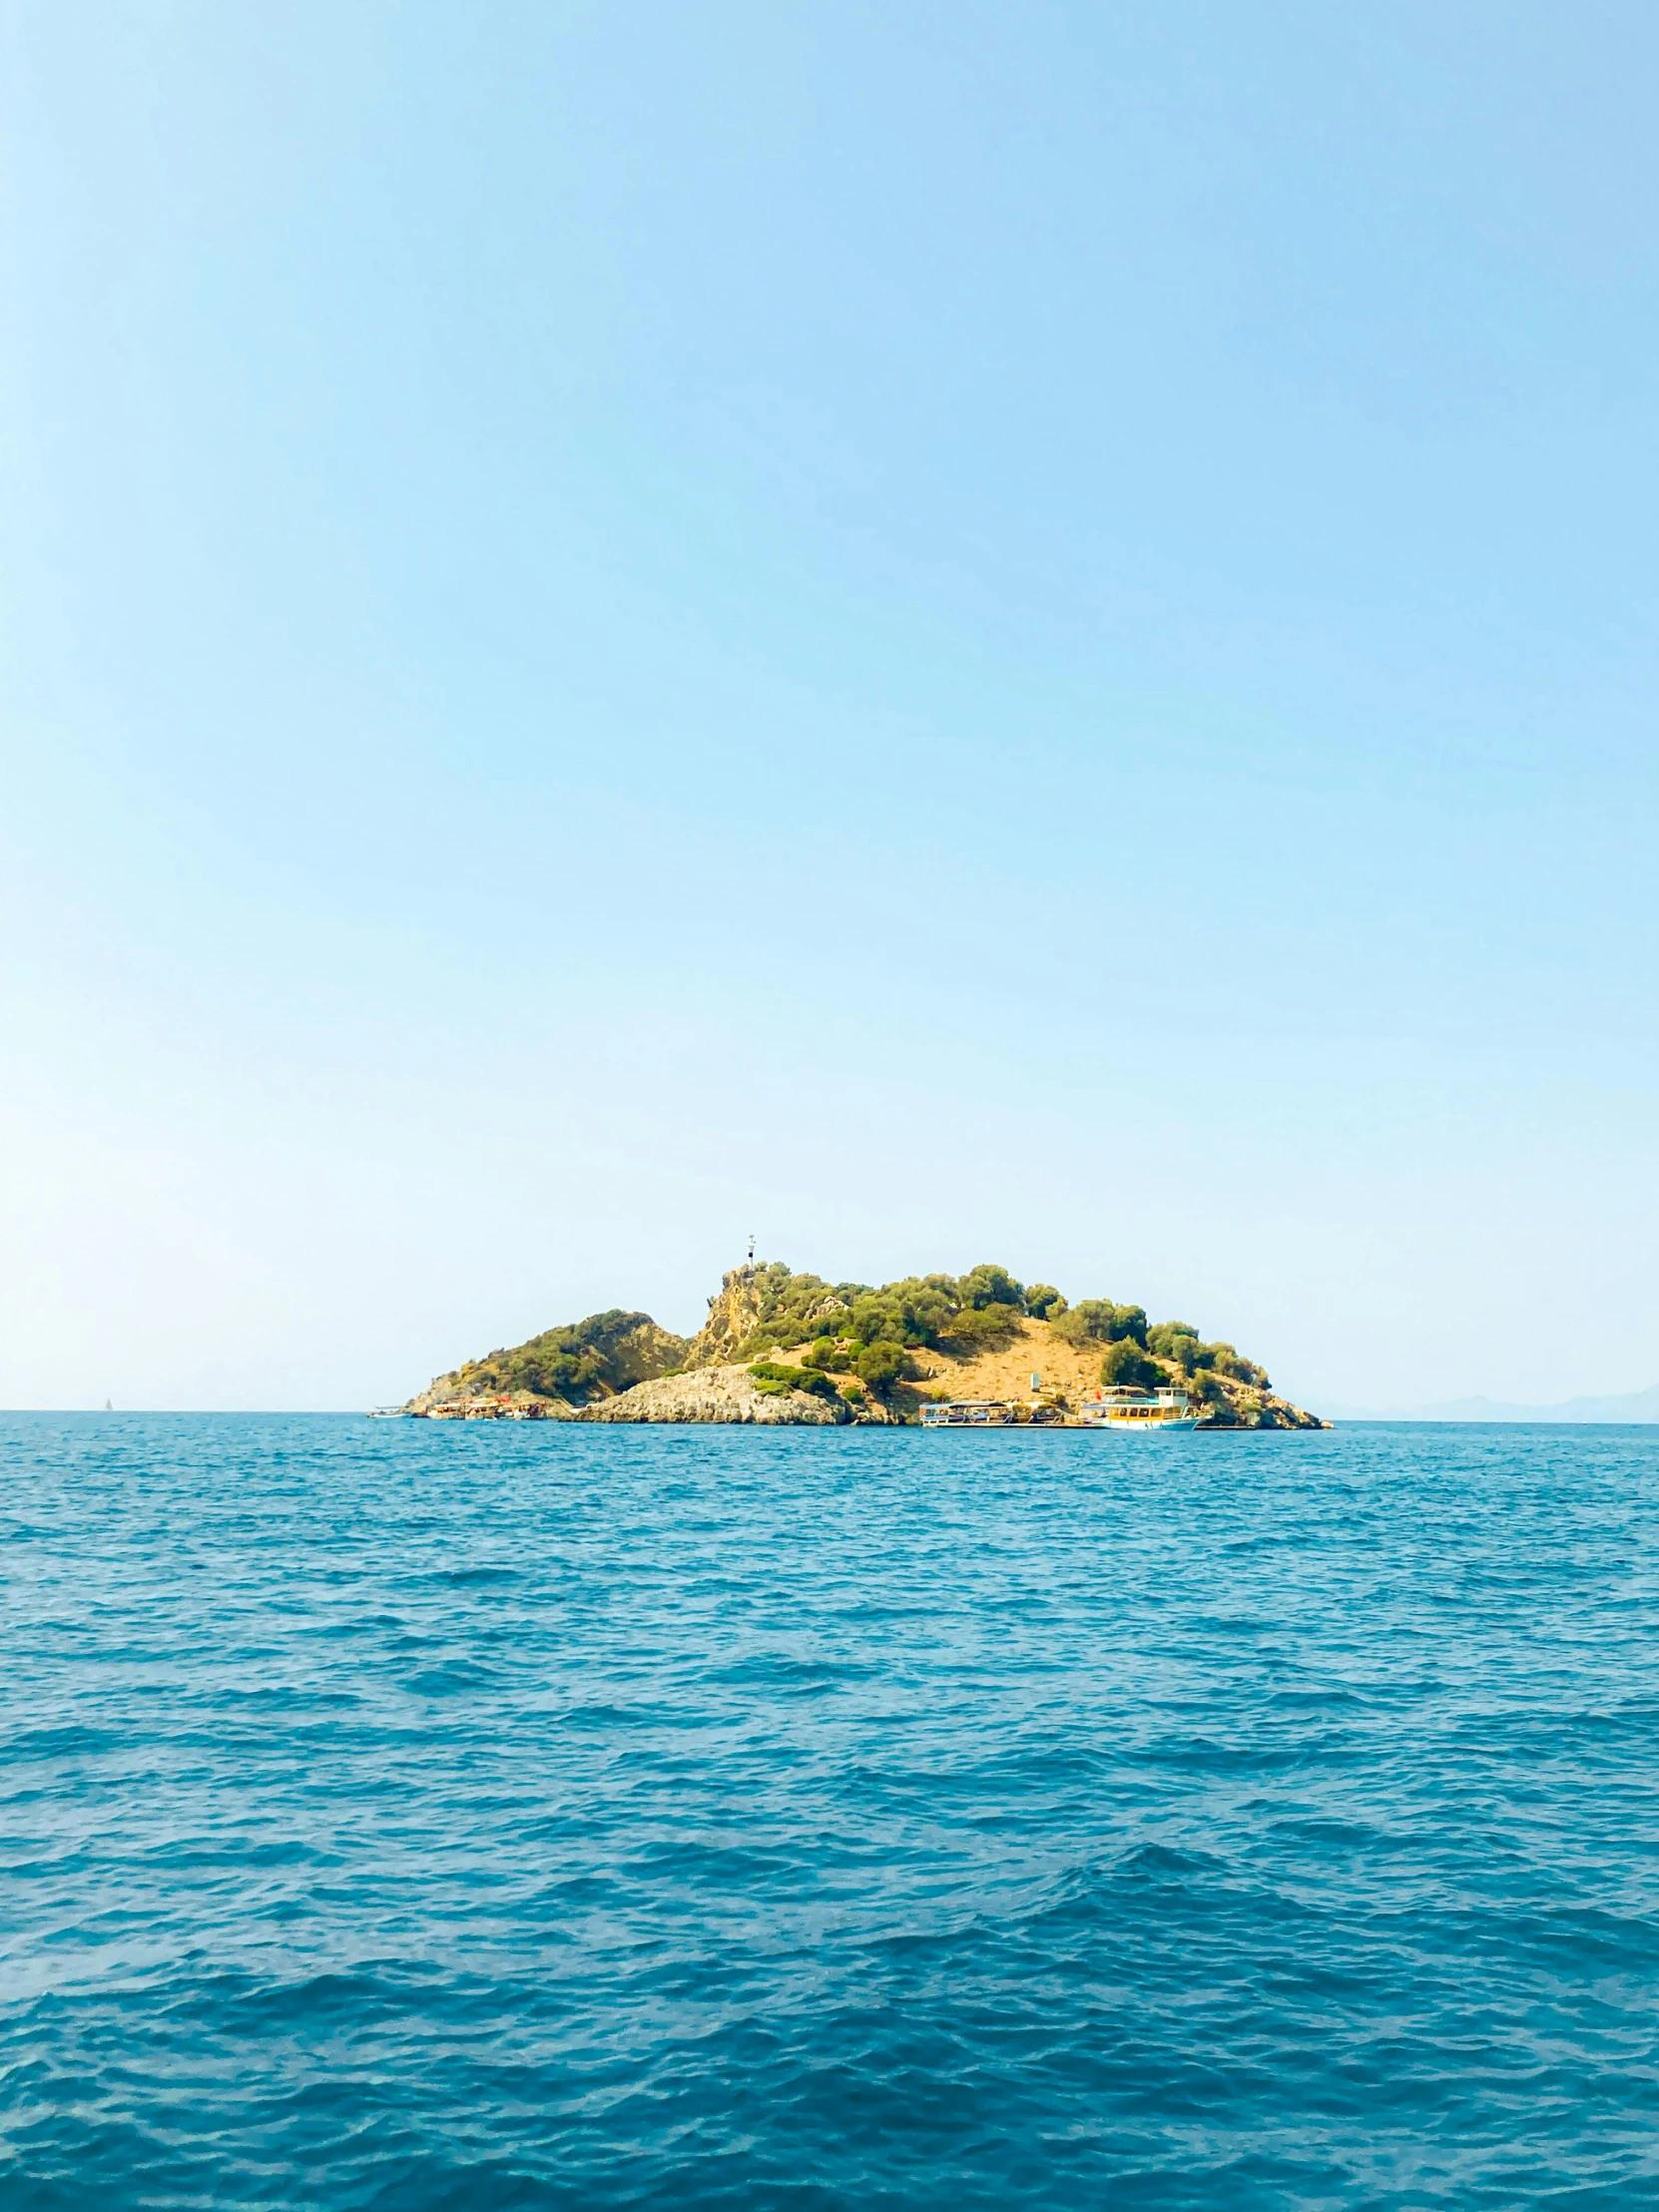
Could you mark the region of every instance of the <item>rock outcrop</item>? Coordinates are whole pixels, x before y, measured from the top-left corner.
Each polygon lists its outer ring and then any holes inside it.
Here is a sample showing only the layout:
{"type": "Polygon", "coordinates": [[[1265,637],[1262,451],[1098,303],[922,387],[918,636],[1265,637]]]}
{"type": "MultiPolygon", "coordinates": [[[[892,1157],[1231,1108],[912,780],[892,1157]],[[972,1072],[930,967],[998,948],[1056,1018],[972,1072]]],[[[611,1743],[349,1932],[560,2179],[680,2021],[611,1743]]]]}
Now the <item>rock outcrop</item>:
{"type": "Polygon", "coordinates": [[[1331,1424],[1268,1388],[1242,1383],[1230,1379],[1217,1379],[1213,1384],[1216,1396],[1200,1404],[1201,1426],[1208,1429],[1323,1429],[1331,1424]]]}
{"type": "Polygon", "coordinates": [[[581,1421],[726,1423],[839,1425],[853,1417],[846,1403],[793,1388],[777,1395],[759,1391],[746,1367],[729,1365],[705,1368],[644,1382],[620,1395],[588,1404],[564,1417],[581,1421]]]}
{"type": "Polygon", "coordinates": [[[748,1338],[760,1320],[762,1310],[758,1274],[754,1268],[738,1268],[725,1274],[720,1292],[710,1299],[707,1318],[688,1348],[683,1364],[689,1369],[706,1369],[731,1363],[739,1346],[748,1338]]]}

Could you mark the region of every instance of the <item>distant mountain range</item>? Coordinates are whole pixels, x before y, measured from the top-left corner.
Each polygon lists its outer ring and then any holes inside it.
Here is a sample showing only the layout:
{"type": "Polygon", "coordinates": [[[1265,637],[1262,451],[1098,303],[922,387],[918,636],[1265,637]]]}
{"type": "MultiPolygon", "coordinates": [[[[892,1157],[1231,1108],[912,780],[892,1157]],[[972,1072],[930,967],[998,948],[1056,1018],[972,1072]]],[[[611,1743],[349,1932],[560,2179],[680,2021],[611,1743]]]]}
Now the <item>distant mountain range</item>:
{"type": "Polygon", "coordinates": [[[1327,1418],[1439,1421],[1566,1423],[1659,1423],[1659,1383],[1640,1391],[1604,1396],[1581,1396],[1551,1404],[1527,1404],[1473,1397],[1396,1408],[1327,1406],[1327,1418]]]}

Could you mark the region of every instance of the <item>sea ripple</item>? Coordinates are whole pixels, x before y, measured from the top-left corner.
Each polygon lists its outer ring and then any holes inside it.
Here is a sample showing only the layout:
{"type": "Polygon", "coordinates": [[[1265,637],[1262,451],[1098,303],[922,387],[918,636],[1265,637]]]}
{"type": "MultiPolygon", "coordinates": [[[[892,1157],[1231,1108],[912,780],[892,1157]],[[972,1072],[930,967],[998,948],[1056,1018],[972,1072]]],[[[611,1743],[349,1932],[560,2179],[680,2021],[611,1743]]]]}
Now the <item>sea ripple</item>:
{"type": "Polygon", "coordinates": [[[372,1423],[332,1416],[6,1416],[0,1419],[0,2202],[9,2212],[699,2207],[1486,2207],[1659,2205],[1659,1430],[1361,1427],[1330,1433],[1178,1437],[372,1423]]]}

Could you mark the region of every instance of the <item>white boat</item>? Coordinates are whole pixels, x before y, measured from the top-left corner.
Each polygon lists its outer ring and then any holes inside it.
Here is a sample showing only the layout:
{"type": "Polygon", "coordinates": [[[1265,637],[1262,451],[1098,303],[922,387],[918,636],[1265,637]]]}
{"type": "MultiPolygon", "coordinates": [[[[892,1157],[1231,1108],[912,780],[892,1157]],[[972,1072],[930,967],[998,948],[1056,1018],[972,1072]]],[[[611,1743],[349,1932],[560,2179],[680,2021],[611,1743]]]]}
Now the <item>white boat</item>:
{"type": "Polygon", "coordinates": [[[1080,1425],[1141,1433],[1192,1430],[1199,1420],[1186,1391],[1175,1387],[1160,1387],[1154,1391],[1115,1387],[1098,1389],[1081,1403],[1078,1416],[1080,1425]]]}
{"type": "Polygon", "coordinates": [[[1095,1389],[1073,1414],[1048,1403],[1028,1406],[1011,1401],[970,1400],[934,1401],[920,1407],[920,1425],[927,1427],[1013,1427],[1022,1429],[1083,1427],[1140,1433],[1191,1430],[1199,1424],[1186,1390],[1170,1387],[1149,1391],[1114,1387],[1095,1389]]]}
{"type": "Polygon", "coordinates": [[[1056,1425],[1055,1417],[1043,1408],[1038,1416],[1010,1401],[980,1400],[956,1400],[926,1403],[920,1408],[920,1425],[927,1427],[966,1426],[970,1427],[1056,1425]]]}

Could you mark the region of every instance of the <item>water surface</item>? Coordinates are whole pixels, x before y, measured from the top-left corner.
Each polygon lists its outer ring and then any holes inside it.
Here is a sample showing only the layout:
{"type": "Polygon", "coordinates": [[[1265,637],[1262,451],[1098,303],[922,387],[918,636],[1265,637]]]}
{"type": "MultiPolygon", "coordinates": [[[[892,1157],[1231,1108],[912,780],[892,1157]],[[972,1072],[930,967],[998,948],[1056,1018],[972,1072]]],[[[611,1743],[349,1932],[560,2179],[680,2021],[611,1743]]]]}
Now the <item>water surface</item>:
{"type": "Polygon", "coordinates": [[[266,1416],[0,1416],[0,2205],[36,2208],[802,2207],[1597,2207],[1659,2202],[1658,1431],[1361,1427],[1322,1435],[1150,1438],[817,1430],[625,1430],[266,1416]]]}

